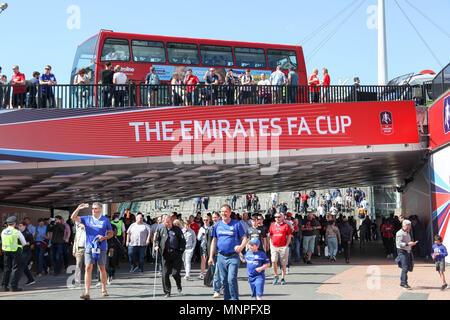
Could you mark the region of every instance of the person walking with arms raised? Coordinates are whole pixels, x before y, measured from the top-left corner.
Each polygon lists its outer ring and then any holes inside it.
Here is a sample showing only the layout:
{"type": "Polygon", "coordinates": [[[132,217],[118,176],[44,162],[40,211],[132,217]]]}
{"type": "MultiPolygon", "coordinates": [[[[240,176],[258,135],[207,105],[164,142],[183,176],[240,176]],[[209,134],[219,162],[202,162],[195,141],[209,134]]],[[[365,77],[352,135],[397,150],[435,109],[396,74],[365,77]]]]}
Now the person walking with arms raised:
{"type": "Polygon", "coordinates": [[[102,296],[108,296],[106,289],[107,274],[106,274],[107,244],[106,240],[110,239],[114,234],[109,219],[103,216],[102,215],[102,207],[100,203],[94,202],[92,205],[92,215],[79,217],[78,215],[81,210],[89,207],[89,204],[80,204],[70,218],[75,222],[82,223],[85,227],[86,236],[85,257],[85,263],[86,267],[85,274],[85,293],[80,296],[81,299],[90,300],[90,287],[92,279],[92,271],[95,259],[100,270],[100,274],[102,285],[102,296]]]}

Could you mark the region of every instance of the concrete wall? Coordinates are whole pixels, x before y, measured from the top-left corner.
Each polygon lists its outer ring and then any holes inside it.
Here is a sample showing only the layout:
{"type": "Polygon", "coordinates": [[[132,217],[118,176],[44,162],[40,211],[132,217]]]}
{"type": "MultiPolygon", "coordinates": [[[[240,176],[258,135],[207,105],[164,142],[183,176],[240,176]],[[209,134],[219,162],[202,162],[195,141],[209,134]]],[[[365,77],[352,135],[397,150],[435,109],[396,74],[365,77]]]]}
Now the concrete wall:
{"type": "Polygon", "coordinates": [[[7,218],[11,216],[17,216],[18,221],[22,221],[26,217],[30,218],[33,225],[36,225],[38,218],[50,217],[50,209],[45,208],[33,207],[20,206],[4,205],[0,204],[0,227],[5,223],[7,218]]]}

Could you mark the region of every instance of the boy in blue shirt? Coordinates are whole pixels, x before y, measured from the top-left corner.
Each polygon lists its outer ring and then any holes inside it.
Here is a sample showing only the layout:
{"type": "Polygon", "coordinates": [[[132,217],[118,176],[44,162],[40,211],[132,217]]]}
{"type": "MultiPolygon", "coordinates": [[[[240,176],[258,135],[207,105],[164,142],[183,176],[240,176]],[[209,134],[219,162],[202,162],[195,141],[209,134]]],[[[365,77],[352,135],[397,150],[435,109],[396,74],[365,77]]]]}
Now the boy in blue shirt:
{"type": "Polygon", "coordinates": [[[444,272],[445,272],[445,257],[448,255],[446,247],[442,244],[442,238],[438,235],[437,235],[433,238],[435,239],[435,243],[432,247],[433,252],[432,253],[432,257],[435,261],[436,269],[441,277],[443,281],[443,285],[441,286],[441,290],[444,290],[447,286],[447,285],[444,272]]]}
{"type": "Polygon", "coordinates": [[[250,250],[246,252],[245,256],[241,258],[242,262],[247,263],[247,272],[252,293],[252,297],[256,297],[257,300],[262,300],[264,287],[265,277],[265,269],[270,267],[270,261],[266,255],[263,251],[259,250],[260,242],[258,238],[254,237],[249,242],[250,250]]]}

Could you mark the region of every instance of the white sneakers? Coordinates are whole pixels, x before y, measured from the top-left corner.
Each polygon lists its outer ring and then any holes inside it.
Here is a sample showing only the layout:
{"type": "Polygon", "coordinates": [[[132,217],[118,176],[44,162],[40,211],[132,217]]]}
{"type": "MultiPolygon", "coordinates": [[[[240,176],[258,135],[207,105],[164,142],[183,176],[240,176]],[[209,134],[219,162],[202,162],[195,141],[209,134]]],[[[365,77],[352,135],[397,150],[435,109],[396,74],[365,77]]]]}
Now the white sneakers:
{"type": "Polygon", "coordinates": [[[213,297],[214,298],[219,298],[220,297],[220,293],[218,292],[214,292],[213,297]]]}

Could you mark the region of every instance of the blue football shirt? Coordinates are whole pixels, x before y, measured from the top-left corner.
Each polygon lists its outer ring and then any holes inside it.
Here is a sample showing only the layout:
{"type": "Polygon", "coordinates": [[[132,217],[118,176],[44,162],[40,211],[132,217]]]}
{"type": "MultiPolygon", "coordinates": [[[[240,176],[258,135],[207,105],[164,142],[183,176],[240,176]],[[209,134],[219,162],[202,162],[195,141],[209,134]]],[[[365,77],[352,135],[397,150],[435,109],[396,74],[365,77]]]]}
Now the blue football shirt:
{"type": "MultiPolygon", "coordinates": [[[[80,217],[82,222],[85,226],[86,234],[86,249],[93,248],[93,242],[97,236],[106,236],[108,230],[112,230],[111,224],[109,219],[103,216],[96,220],[92,215],[88,216],[84,216],[80,217]]],[[[100,243],[99,247],[101,251],[107,251],[107,241],[105,240],[100,243]]]]}
{"type": "Polygon", "coordinates": [[[233,247],[240,245],[242,237],[246,235],[242,225],[238,220],[231,219],[229,223],[227,224],[221,220],[214,225],[211,235],[217,238],[217,248],[219,253],[226,254],[230,254],[235,252],[233,247]]]}
{"type": "Polygon", "coordinates": [[[244,259],[246,260],[247,264],[247,275],[250,277],[255,277],[260,276],[265,277],[265,270],[264,270],[260,273],[257,272],[256,269],[268,263],[270,263],[270,261],[264,252],[260,250],[254,253],[250,250],[245,254],[244,259]]]}

